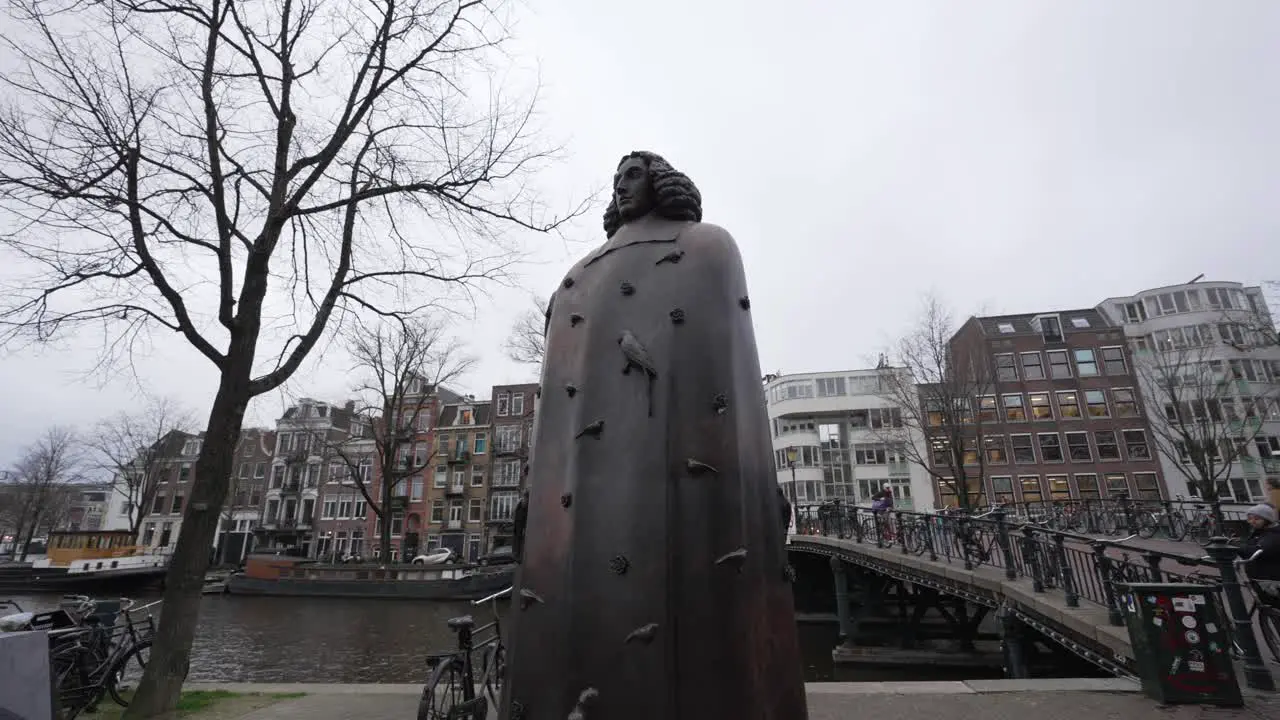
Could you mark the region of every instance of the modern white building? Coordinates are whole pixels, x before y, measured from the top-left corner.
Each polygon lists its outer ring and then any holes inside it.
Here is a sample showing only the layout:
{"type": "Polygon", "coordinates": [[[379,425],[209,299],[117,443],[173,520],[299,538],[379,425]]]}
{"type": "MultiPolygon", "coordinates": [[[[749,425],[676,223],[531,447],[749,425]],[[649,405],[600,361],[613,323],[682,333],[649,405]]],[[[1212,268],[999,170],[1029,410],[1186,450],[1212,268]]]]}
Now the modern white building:
{"type": "MultiPolygon", "coordinates": [[[[1159,379],[1185,371],[1185,387],[1215,387],[1208,405],[1185,396],[1186,411],[1200,420],[1222,423],[1224,437],[1233,434],[1241,449],[1240,459],[1218,477],[1219,496],[1225,500],[1251,502],[1266,499],[1270,481],[1280,484],[1280,348],[1272,331],[1269,340],[1248,330],[1253,327],[1274,327],[1261,289],[1232,282],[1197,281],[1192,283],[1145,290],[1129,297],[1105,299],[1097,308],[1112,321],[1123,326],[1137,366],[1141,393],[1154,426],[1177,415],[1168,391],[1161,391],[1159,379]]],[[[1194,496],[1193,485],[1183,465],[1161,452],[1161,462],[1171,495],[1194,496]]]]}
{"type": "MultiPolygon", "coordinates": [[[[901,428],[901,412],[887,398],[887,389],[881,386],[882,374],[894,369],[874,369],[785,375],[767,378],[765,389],[778,482],[793,505],[839,499],[852,504],[870,504],[872,496],[885,485],[890,486],[899,509],[926,511],[934,509],[933,484],[927,471],[909,461],[895,440],[906,434],[922,448],[924,439],[901,428]]],[[[928,457],[922,450],[917,456],[928,457]]]]}

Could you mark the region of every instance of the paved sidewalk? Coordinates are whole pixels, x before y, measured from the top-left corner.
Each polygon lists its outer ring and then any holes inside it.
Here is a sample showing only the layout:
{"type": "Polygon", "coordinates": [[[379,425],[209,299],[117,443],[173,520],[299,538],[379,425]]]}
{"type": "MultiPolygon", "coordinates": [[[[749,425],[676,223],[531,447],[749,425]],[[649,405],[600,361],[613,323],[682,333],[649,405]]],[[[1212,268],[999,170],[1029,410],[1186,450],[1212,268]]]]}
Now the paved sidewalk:
{"type": "MultiPolygon", "coordinates": [[[[1107,720],[1174,720],[1225,719],[1274,720],[1280,716],[1280,696],[1248,696],[1246,708],[1234,709],[1194,706],[1162,707],[1143,696],[1132,682],[1105,679],[1058,680],[999,680],[956,682],[876,683],[820,683],[808,685],[809,720],[838,720],[870,718],[877,720],[918,720],[924,716],[936,720],[1107,720]]],[[[422,686],[418,685],[227,684],[188,683],[187,689],[220,689],[250,693],[308,693],[304,697],[288,699],[240,716],[237,720],[413,720],[422,686]]]]}

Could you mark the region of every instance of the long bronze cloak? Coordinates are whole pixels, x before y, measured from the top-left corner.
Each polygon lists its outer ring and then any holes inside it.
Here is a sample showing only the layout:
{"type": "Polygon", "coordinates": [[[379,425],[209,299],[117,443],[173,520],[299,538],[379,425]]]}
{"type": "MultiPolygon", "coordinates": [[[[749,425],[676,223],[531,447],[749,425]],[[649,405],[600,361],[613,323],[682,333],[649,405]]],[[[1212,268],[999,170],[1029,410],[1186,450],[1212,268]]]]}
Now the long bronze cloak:
{"type": "Polygon", "coordinates": [[[791,589],[761,379],[743,266],[736,244],[724,229],[705,223],[659,221],[622,227],[607,244],[574,265],[553,297],[529,482],[527,528],[509,625],[508,667],[500,716],[506,720],[713,720],[804,720],[806,708],[791,589]]]}

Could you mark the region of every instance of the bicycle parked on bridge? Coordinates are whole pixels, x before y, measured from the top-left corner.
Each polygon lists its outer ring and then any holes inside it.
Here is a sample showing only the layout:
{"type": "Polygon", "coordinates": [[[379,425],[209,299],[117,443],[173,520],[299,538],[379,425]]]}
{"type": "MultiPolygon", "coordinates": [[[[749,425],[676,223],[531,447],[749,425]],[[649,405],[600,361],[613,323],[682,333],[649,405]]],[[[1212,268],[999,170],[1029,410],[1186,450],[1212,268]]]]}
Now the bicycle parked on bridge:
{"type": "Polygon", "coordinates": [[[476,606],[491,603],[494,620],[477,628],[471,614],[447,620],[447,627],[457,635],[457,650],[428,655],[426,664],[434,669],[420,699],[417,720],[486,720],[490,703],[496,706],[499,702],[506,671],[505,647],[502,642],[497,600],[511,595],[512,587],[471,603],[476,606]],[[482,641],[476,642],[475,635],[489,632],[493,634],[482,641]],[[475,659],[478,652],[480,657],[478,675],[475,659]],[[477,681],[481,688],[480,693],[476,691],[477,681]]]}

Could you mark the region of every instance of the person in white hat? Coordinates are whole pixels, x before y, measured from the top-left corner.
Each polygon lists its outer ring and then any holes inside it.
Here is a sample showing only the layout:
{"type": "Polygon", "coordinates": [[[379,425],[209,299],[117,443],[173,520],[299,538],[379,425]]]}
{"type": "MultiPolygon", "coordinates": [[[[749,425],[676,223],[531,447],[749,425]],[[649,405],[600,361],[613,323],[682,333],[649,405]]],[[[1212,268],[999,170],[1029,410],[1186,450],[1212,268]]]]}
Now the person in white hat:
{"type": "Polygon", "coordinates": [[[1280,581],[1280,525],[1276,508],[1268,504],[1260,504],[1250,508],[1245,515],[1252,530],[1239,551],[1240,557],[1249,560],[1246,566],[1247,575],[1254,580],[1280,581]]]}

